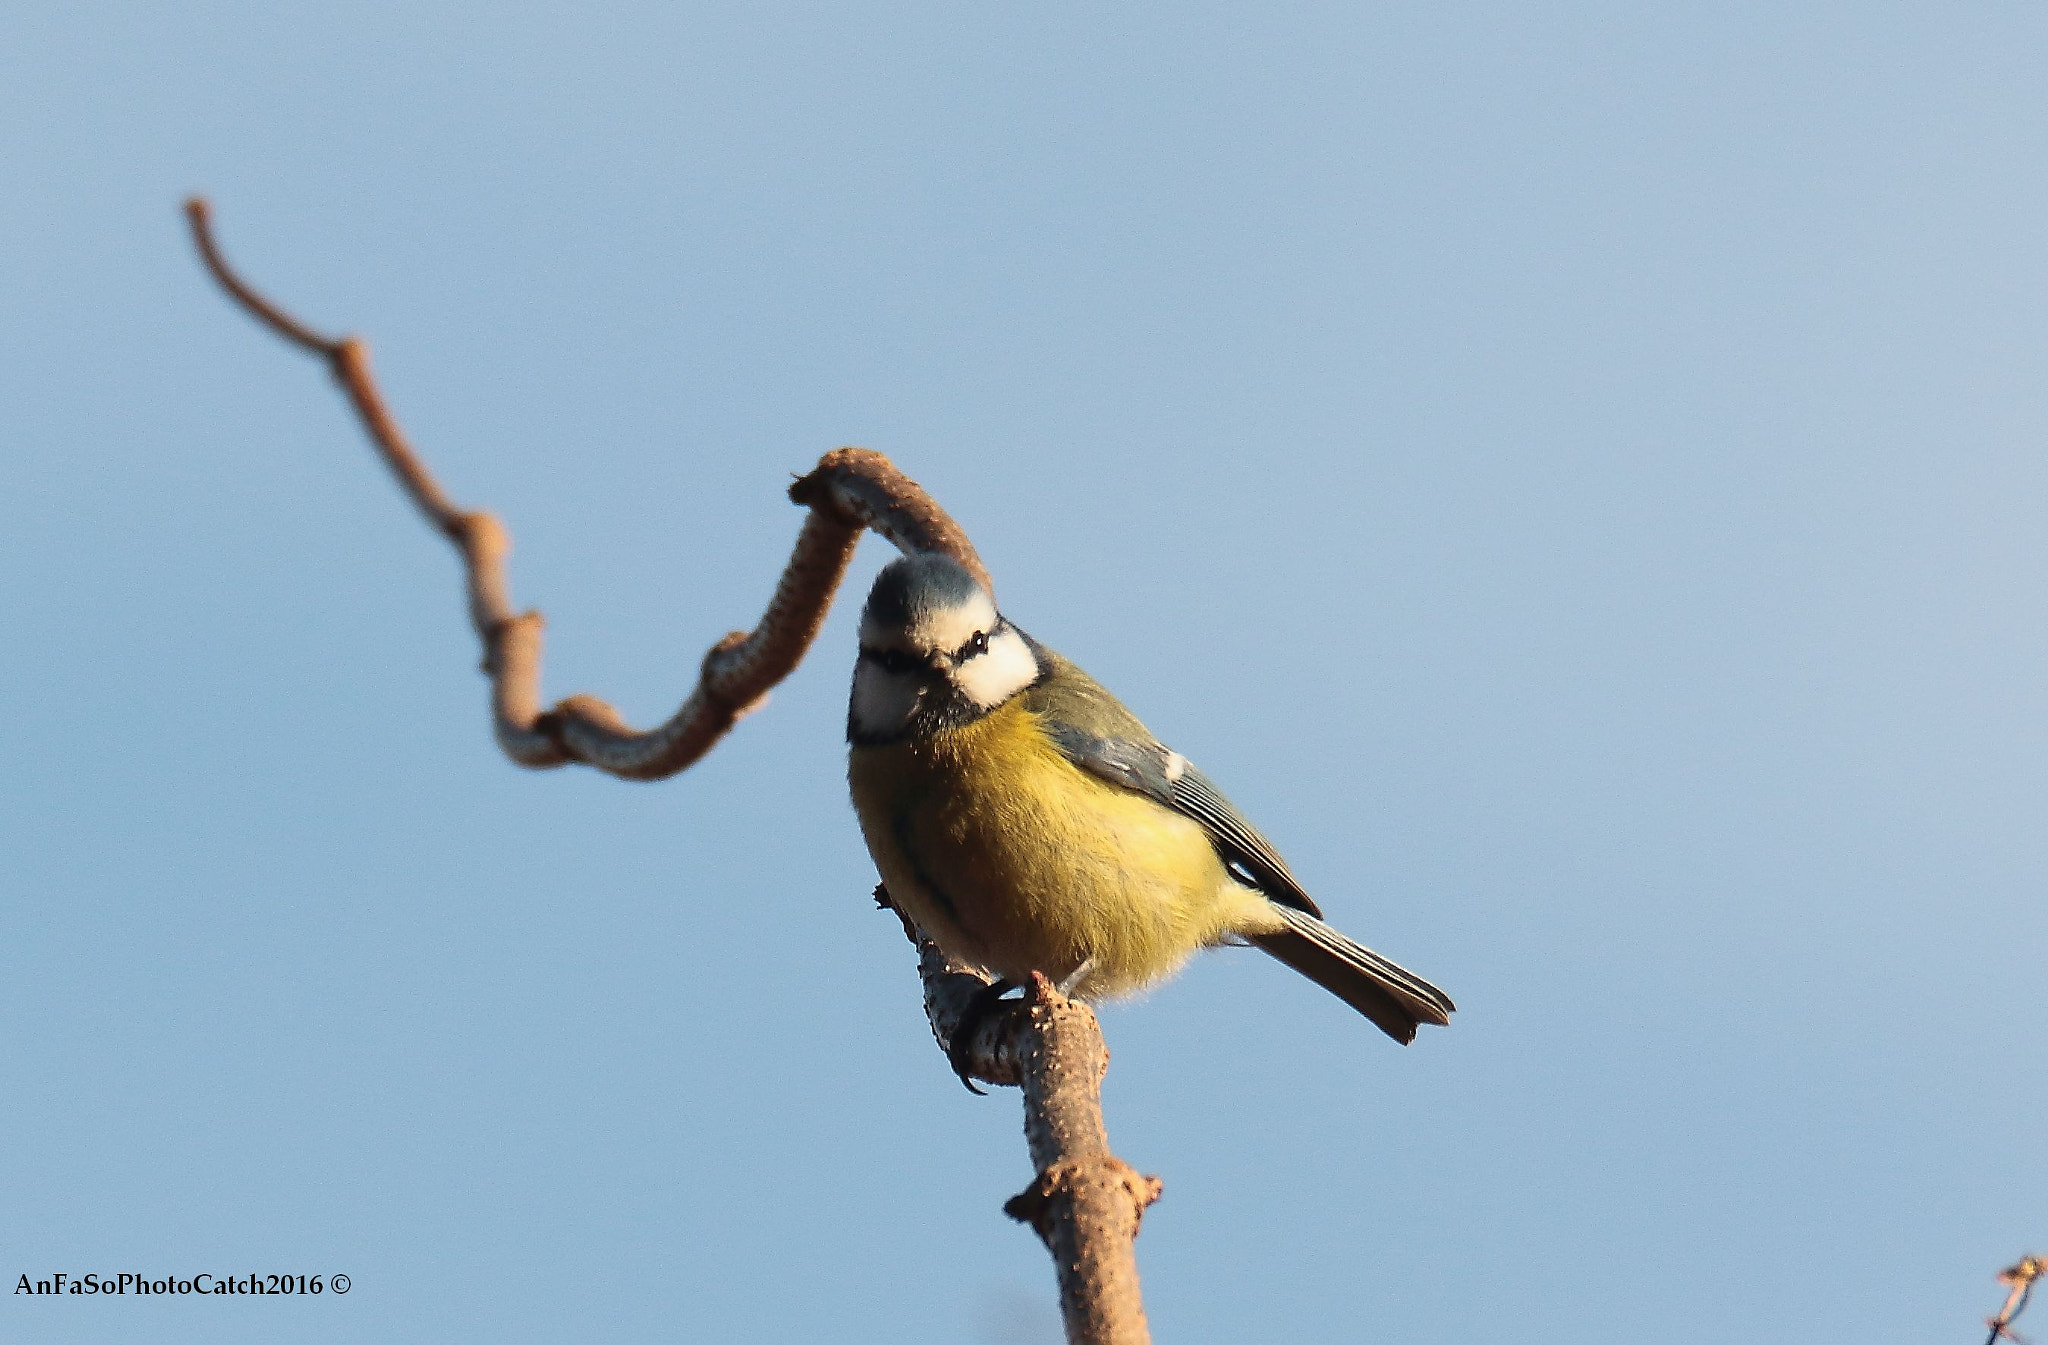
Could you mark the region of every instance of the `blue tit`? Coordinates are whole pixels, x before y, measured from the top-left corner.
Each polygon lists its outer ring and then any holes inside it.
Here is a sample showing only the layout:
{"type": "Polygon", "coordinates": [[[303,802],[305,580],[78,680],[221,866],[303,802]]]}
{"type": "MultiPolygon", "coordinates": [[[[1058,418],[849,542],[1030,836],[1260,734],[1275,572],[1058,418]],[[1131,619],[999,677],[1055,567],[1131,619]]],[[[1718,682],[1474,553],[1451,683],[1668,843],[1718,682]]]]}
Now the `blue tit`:
{"type": "Polygon", "coordinates": [[[1075,995],[1094,1000],[1138,991],[1174,973],[1197,949],[1226,944],[1253,944],[1333,993],[1404,1044],[1422,1023],[1445,1025],[1454,1005],[1438,988],[1330,927],[1276,850],[1187,758],[1163,745],[1107,689],[1001,616],[988,592],[957,561],[931,553],[893,560],[877,577],[863,611],[848,723],[851,792],[864,837],[894,904],[950,956],[1016,985],[1037,971],[1075,995]]]}

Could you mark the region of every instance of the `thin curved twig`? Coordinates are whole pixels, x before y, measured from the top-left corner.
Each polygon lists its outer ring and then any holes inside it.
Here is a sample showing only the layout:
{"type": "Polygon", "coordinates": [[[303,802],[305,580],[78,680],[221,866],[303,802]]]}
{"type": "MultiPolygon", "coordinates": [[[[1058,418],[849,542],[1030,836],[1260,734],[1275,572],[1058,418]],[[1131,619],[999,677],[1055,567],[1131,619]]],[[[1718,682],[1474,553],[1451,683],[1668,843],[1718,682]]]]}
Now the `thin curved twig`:
{"type": "Polygon", "coordinates": [[[697,686],[666,723],[637,732],[606,701],[576,694],[543,712],[539,693],[544,619],[536,611],[513,611],[504,565],[510,536],[494,515],[455,506],[412,448],[377,387],[362,338],[324,336],[255,290],[226,261],[213,234],[209,203],[196,196],[185,204],[195,243],[212,276],[241,307],[280,337],[324,360],[344,390],[377,451],[413,504],[463,557],[472,623],[484,646],[483,669],[491,679],[495,735],[502,750],[517,764],[537,769],[578,762],[629,780],[666,778],[691,766],[796,667],[821,627],[863,528],[874,530],[905,551],[942,551],[988,582],[987,572],[963,530],[930,496],[879,453],[853,447],[833,450],[789,489],[792,500],[811,509],[783,574],[755,631],[729,633],[705,654],[697,686]]]}

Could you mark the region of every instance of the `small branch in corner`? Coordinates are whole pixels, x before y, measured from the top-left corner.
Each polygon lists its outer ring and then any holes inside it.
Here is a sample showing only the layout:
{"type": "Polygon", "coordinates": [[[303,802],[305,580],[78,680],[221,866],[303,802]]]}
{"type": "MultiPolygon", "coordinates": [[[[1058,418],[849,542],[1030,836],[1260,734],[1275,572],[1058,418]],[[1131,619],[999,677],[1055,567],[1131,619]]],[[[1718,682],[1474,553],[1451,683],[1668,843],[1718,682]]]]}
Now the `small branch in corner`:
{"type": "Polygon", "coordinates": [[[2048,1259],[2028,1255],[1998,1274],[1999,1282],[2009,1286],[2008,1295],[1999,1313],[1985,1321],[1990,1330],[1985,1345],[1996,1345],[2002,1339],[2026,1345],[2024,1339],[2011,1329],[2011,1324],[2024,1309],[2031,1295],[2035,1282],[2048,1272],[2048,1259]]]}

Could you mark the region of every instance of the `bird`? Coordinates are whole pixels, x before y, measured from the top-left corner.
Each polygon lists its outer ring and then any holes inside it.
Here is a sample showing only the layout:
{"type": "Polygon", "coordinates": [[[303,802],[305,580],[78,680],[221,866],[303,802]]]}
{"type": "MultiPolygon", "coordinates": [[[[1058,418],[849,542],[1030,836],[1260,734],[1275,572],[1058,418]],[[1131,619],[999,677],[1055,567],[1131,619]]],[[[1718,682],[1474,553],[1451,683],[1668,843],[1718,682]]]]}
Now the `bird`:
{"type": "MultiPolygon", "coordinates": [[[[1031,637],[1000,613],[988,589],[957,560],[937,552],[910,552],[882,567],[865,602],[848,710],[849,786],[860,827],[890,902],[950,957],[991,975],[990,999],[1039,975],[1083,1001],[1129,996],[1171,976],[1200,949],[1234,943],[1256,946],[1335,995],[1404,1045],[1422,1024],[1447,1025],[1455,1004],[1436,986],[1332,928],[1277,850],[1188,758],[1161,743],[1118,699],[1073,663],[1031,637]]],[[[954,1053],[954,1067],[971,1089],[963,1057],[954,1053]]]]}

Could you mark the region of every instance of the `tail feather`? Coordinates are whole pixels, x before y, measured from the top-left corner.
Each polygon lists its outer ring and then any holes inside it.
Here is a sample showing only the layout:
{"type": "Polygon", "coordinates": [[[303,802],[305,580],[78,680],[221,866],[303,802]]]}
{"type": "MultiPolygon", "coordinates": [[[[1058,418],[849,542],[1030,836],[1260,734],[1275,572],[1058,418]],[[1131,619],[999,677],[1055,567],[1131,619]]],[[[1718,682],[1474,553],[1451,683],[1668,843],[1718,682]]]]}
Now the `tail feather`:
{"type": "Polygon", "coordinates": [[[1398,1042],[1411,1043],[1421,1022],[1445,1026],[1456,1006],[1441,990],[1396,964],[1366,948],[1304,911],[1274,902],[1273,909],[1287,921],[1286,929],[1249,936],[1251,942],[1351,1005],[1398,1042]]]}

